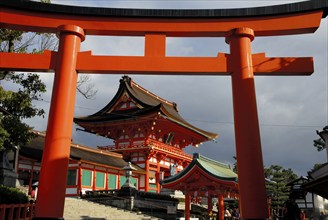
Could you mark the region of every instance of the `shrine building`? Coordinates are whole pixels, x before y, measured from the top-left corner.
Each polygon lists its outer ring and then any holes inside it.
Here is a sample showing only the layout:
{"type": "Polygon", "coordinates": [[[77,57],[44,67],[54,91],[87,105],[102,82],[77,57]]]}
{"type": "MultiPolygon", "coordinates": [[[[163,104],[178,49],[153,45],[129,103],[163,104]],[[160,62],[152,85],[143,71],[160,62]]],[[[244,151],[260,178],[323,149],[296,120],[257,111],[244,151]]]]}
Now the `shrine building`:
{"type": "Polygon", "coordinates": [[[224,220],[224,198],[232,198],[234,199],[239,197],[238,186],[238,177],[236,173],[234,173],[230,166],[226,164],[218,162],[209,158],[203,156],[197,153],[194,153],[192,162],[181,172],[175,175],[161,181],[161,185],[165,188],[182,191],[185,196],[185,218],[190,220],[190,203],[199,203],[199,198],[207,198],[207,205],[208,215],[212,216],[213,205],[212,201],[213,197],[218,199],[217,207],[218,209],[218,215],[217,219],[224,220]]]}
{"type": "MultiPolygon", "coordinates": [[[[70,157],[67,174],[66,189],[65,196],[79,196],[86,193],[87,191],[104,190],[113,190],[120,189],[126,181],[125,170],[124,172],[123,167],[127,166],[128,162],[123,159],[122,155],[114,152],[110,152],[81,145],[75,143],[71,143],[70,148],[70,157]]],[[[18,160],[14,167],[18,175],[17,179],[20,187],[25,188],[26,192],[34,198],[36,198],[36,195],[32,196],[32,189],[38,186],[42,160],[42,156],[44,149],[45,137],[45,133],[34,131],[35,136],[27,145],[21,146],[18,152],[18,160]]],[[[132,165],[134,170],[132,177],[130,177],[130,181],[138,190],[138,180],[140,177],[145,175],[145,171],[138,166],[132,165]]]]}
{"type": "Polygon", "coordinates": [[[138,187],[140,191],[160,192],[160,180],[161,180],[183,170],[192,160],[192,156],[184,152],[183,149],[190,145],[197,147],[197,145],[209,140],[215,139],[218,135],[198,128],[190,124],[181,117],[178,111],[177,104],[161,98],[140,86],[127,76],[123,76],[120,82],[119,89],[114,97],[104,108],[92,115],[74,118],[74,122],[83,128],[83,131],[99,135],[114,140],[114,146],[102,146],[97,148],[122,154],[125,160],[130,161],[146,171],[146,174],[141,176],[138,180],[138,187]]]}

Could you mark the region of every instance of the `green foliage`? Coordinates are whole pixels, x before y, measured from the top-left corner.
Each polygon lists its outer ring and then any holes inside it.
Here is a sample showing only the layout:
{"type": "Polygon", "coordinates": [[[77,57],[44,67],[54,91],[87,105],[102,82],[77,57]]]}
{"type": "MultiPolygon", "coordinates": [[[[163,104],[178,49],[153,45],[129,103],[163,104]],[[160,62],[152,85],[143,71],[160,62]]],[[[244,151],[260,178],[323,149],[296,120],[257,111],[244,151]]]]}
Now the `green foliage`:
{"type": "Polygon", "coordinates": [[[7,29],[0,29],[0,51],[3,52],[27,53],[43,53],[44,50],[56,50],[58,46],[58,39],[54,34],[48,33],[25,32],[7,29]]]}
{"type": "Polygon", "coordinates": [[[290,187],[286,185],[292,181],[296,179],[297,179],[297,175],[290,169],[286,169],[281,166],[277,165],[272,165],[268,168],[265,168],[265,177],[272,182],[267,182],[266,186],[268,195],[269,194],[271,194],[272,198],[272,208],[277,209],[282,208],[284,204],[284,202],[288,199],[290,192],[290,187]]]}
{"type": "Polygon", "coordinates": [[[322,167],[324,164],[320,163],[318,164],[314,164],[314,165],[311,171],[314,171],[322,167]]]}
{"type": "Polygon", "coordinates": [[[2,114],[0,114],[0,152],[1,150],[5,144],[6,140],[7,142],[10,135],[4,127],[2,122],[3,118],[2,114]]]}
{"type": "Polygon", "coordinates": [[[0,204],[21,204],[28,203],[28,196],[26,195],[18,189],[4,186],[1,185],[0,188],[0,204]]]}
{"type": "MultiPolygon", "coordinates": [[[[45,112],[32,104],[32,100],[41,100],[41,94],[46,91],[46,87],[37,74],[33,74],[15,73],[7,71],[0,71],[0,107],[10,114],[4,114],[0,113],[0,150],[9,150],[26,144],[33,136],[29,130],[33,129],[21,120],[31,118],[37,116],[43,116],[45,112]],[[7,90],[3,88],[7,85],[11,85],[12,90],[7,90]]],[[[0,29],[0,52],[9,52],[24,53],[28,52],[30,46],[35,38],[40,34],[34,33],[26,33],[19,31],[4,29],[0,29]]]]}
{"type": "MultiPolygon", "coordinates": [[[[286,185],[299,177],[290,169],[291,168],[286,169],[279,165],[271,165],[270,167],[266,168],[264,168],[265,176],[265,178],[269,181],[266,181],[266,190],[269,197],[269,194],[272,198],[272,208],[278,210],[278,209],[283,207],[285,202],[289,197],[290,191],[290,187],[286,185]]],[[[238,173],[237,165],[237,161],[235,161],[234,165],[233,170],[234,172],[238,173]]],[[[232,157],[236,160],[238,158],[234,157],[236,156],[232,157]]]]}
{"type": "Polygon", "coordinates": [[[10,81],[20,87],[15,91],[6,91],[0,84],[0,106],[11,114],[4,114],[0,116],[0,136],[2,139],[0,142],[0,150],[10,149],[24,145],[34,136],[30,132],[31,128],[26,123],[22,122],[22,118],[23,119],[31,118],[37,116],[44,116],[44,110],[36,107],[32,104],[32,100],[37,100],[41,99],[41,94],[46,91],[46,88],[39,78],[39,76],[35,74],[12,74],[10,73],[5,76],[5,81],[10,81]]]}
{"type": "MultiPolygon", "coordinates": [[[[15,42],[18,42],[22,40],[22,36],[23,32],[22,31],[18,31],[6,29],[0,29],[0,51],[3,52],[14,52],[15,50],[15,42]]],[[[22,52],[27,48],[21,47],[17,47],[16,45],[16,51],[18,52],[22,52]]]]}
{"type": "Polygon", "coordinates": [[[233,167],[233,172],[237,173],[238,175],[237,161],[237,157],[235,156],[232,157],[236,160],[235,161],[233,167]]]}
{"type": "Polygon", "coordinates": [[[325,143],[323,139],[321,138],[313,140],[313,144],[316,149],[317,147],[317,151],[321,151],[326,148],[325,145],[325,143]]]}

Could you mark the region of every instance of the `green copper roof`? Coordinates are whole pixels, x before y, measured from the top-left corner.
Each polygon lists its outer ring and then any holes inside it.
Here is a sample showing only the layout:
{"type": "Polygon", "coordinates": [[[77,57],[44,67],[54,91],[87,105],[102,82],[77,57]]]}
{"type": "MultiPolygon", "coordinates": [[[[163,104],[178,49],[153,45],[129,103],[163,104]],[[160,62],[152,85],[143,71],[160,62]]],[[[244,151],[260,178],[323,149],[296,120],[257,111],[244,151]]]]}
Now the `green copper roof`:
{"type": "Polygon", "coordinates": [[[233,172],[229,165],[222,163],[219,162],[200,155],[201,154],[194,154],[194,159],[196,159],[199,164],[204,170],[205,171],[211,175],[215,176],[220,179],[226,179],[237,180],[237,174],[233,172]]]}
{"type": "Polygon", "coordinates": [[[193,172],[194,168],[197,167],[199,168],[211,177],[213,177],[219,181],[221,182],[232,183],[237,183],[238,179],[238,178],[237,174],[233,172],[229,165],[216,161],[200,155],[200,154],[196,153],[194,154],[193,155],[193,159],[191,163],[183,170],[179,173],[173,176],[167,178],[161,181],[161,184],[165,187],[166,184],[171,184],[175,182],[183,181],[184,177],[192,172],[193,172]]]}

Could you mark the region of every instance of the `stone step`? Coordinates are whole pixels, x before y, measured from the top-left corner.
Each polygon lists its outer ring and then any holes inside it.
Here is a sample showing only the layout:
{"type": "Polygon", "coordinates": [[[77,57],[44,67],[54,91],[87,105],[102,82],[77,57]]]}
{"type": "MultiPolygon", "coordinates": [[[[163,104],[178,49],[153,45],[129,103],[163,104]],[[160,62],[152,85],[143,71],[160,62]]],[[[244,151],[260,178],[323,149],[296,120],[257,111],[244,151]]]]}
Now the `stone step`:
{"type": "Polygon", "coordinates": [[[91,219],[96,220],[152,220],[158,219],[153,217],[126,210],[119,209],[114,207],[104,205],[77,198],[72,198],[68,197],[65,201],[64,218],[66,220],[81,220],[79,219],[87,220],[91,219]]]}

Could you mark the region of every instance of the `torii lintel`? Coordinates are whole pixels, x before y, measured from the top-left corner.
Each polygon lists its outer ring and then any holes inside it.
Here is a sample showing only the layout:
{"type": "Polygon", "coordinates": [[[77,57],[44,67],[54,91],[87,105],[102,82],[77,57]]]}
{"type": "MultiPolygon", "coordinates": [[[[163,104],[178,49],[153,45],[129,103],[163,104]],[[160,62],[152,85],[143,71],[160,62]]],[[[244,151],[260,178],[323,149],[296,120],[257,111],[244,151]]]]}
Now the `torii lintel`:
{"type": "Polygon", "coordinates": [[[0,5],[1,28],[13,28],[19,30],[41,32],[48,32],[57,33],[57,27],[63,24],[73,24],[80,27],[84,30],[86,35],[140,36],[144,36],[147,33],[164,33],[169,37],[224,37],[231,30],[237,27],[247,27],[252,29],[256,36],[266,36],[285,35],[307,33],[312,33],[319,27],[321,19],[327,15],[327,9],[328,5],[327,1],[319,0],[315,0],[281,5],[250,8],[230,9],[201,9],[197,10],[189,9],[180,10],[168,9],[123,9],[111,8],[79,7],[51,4],[40,4],[32,1],[16,0],[1,0],[0,5]]]}
{"type": "MultiPolygon", "coordinates": [[[[138,56],[102,56],[92,55],[90,51],[85,52],[79,52],[77,60],[76,69],[78,73],[128,74],[173,75],[230,75],[232,71],[230,67],[229,63],[234,63],[229,54],[219,53],[217,57],[168,57],[138,56]]],[[[311,75],[314,70],[312,57],[266,57],[264,53],[252,54],[252,59],[254,75],[311,75]]],[[[36,72],[44,72],[55,71],[56,67],[57,52],[53,51],[46,51],[42,54],[28,54],[6,53],[0,53],[0,69],[5,70],[25,71],[36,72]]]]}

